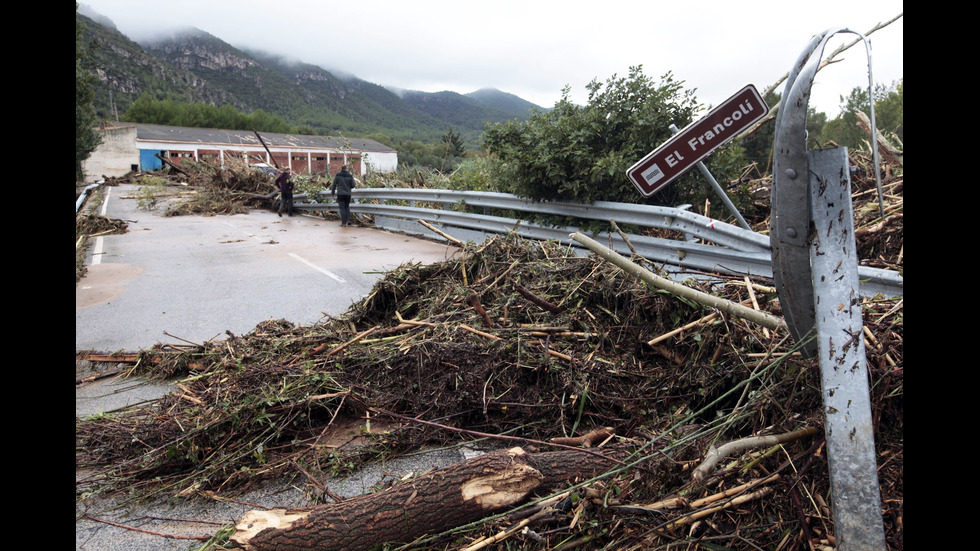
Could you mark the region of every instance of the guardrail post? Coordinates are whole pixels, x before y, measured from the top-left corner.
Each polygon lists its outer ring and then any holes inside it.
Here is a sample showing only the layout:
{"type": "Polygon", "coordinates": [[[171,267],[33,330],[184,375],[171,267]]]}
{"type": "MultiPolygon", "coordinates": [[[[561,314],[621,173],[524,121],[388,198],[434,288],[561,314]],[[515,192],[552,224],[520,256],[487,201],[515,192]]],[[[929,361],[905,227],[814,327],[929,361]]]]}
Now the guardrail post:
{"type": "Polygon", "coordinates": [[[804,344],[804,352],[819,359],[835,529],[839,550],[885,550],[865,350],[848,160],[847,148],[807,151],[805,123],[810,89],[820,61],[820,53],[830,37],[838,31],[829,30],[813,38],[790,74],[776,123],[773,170],[771,247],[774,277],[786,320],[795,339],[804,344]]]}
{"type": "Polygon", "coordinates": [[[810,152],[810,198],[815,234],[811,254],[814,277],[817,343],[821,372],[831,489],[835,504],[834,517],[840,549],[885,549],[876,462],[862,317],[862,303],[859,291],[850,181],[846,148],[810,152]]]}

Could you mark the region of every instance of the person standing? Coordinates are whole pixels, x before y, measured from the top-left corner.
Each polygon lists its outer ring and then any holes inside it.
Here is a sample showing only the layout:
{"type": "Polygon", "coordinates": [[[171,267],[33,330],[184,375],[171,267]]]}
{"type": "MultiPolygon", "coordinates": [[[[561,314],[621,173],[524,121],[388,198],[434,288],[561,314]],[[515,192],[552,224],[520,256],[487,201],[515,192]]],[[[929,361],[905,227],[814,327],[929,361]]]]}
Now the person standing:
{"type": "Polygon", "coordinates": [[[349,207],[351,199],[352,190],[355,186],[355,180],[351,173],[347,171],[347,166],[343,165],[339,173],[335,176],[331,190],[332,196],[336,196],[339,208],[339,212],[341,219],[341,226],[344,227],[348,226],[350,221],[350,212],[349,207]]]}
{"type": "Polygon", "coordinates": [[[281,198],[277,214],[281,217],[284,209],[286,209],[289,216],[293,216],[293,198],[294,184],[291,178],[290,168],[286,168],[275,181],[276,187],[280,190],[281,198]]]}

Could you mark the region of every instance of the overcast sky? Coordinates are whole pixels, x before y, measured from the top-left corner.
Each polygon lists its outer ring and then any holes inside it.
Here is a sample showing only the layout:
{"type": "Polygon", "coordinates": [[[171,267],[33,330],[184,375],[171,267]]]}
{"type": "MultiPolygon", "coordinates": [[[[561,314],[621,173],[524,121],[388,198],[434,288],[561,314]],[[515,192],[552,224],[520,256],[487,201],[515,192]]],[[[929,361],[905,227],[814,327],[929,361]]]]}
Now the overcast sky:
{"type": "MultiPolygon", "coordinates": [[[[197,27],[236,47],[271,52],[385,86],[431,92],[447,90],[465,93],[488,87],[512,93],[543,107],[553,107],[567,85],[574,103],[587,104],[586,84],[595,79],[604,82],[612,76],[628,76],[630,66],[642,65],[643,73],[657,81],[669,71],[705,105],[717,105],[750,83],[762,91],[788,72],[812,36],[828,29],[844,28],[862,33],[903,13],[903,0],[742,1],[710,0],[683,3],[652,0],[576,2],[545,0],[474,2],[463,0],[361,0],[356,2],[327,0],[88,0],[81,2],[113,20],[121,32],[137,40],[152,32],[185,26],[197,27]]],[[[819,71],[810,105],[834,118],[839,112],[839,97],[868,84],[868,61],[864,45],[858,44],[838,58],[844,60],[819,71]]],[[[903,77],[903,22],[904,17],[869,36],[874,82],[889,85],[903,77]]],[[[840,44],[859,38],[842,32],[825,48],[824,59],[840,44]]]]}

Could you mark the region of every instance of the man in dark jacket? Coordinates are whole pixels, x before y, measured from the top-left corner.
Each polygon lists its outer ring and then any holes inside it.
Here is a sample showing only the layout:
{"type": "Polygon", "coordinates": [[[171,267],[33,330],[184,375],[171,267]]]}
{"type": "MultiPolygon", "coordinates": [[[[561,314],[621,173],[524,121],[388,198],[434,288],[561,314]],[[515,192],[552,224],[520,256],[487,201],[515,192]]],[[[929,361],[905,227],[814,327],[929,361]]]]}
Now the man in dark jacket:
{"type": "Polygon", "coordinates": [[[277,213],[281,218],[284,207],[287,211],[289,216],[293,216],[293,198],[294,184],[291,178],[291,174],[290,169],[286,168],[277,178],[275,183],[281,194],[281,199],[277,213]]]}
{"type": "Polygon", "coordinates": [[[349,208],[352,190],[355,186],[355,180],[351,173],[347,171],[347,166],[344,165],[334,179],[331,188],[331,194],[335,196],[338,203],[341,220],[341,226],[345,227],[349,225],[350,217],[350,212],[349,208]]]}

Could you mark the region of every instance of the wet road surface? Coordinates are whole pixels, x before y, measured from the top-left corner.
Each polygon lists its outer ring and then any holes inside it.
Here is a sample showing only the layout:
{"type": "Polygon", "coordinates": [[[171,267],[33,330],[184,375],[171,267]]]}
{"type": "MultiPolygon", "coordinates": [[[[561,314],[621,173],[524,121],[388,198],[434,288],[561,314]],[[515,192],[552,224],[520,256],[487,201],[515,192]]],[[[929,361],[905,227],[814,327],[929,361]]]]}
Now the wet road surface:
{"type": "Polygon", "coordinates": [[[87,276],[76,284],[76,350],[133,351],[149,348],[158,343],[197,343],[247,333],[263,320],[282,319],[301,325],[313,324],[325,316],[339,316],[369,292],[385,272],[407,263],[432,263],[450,258],[458,249],[439,243],[367,227],[340,227],[338,220],[299,215],[278,217],[275,212],[260,210],[234,216],[162,216],[163,209],[148,211],[138,209],[135,185],[111,186],[98,211],[108,217],[129,222],[127,233],[91,238],[87,276]]]}

